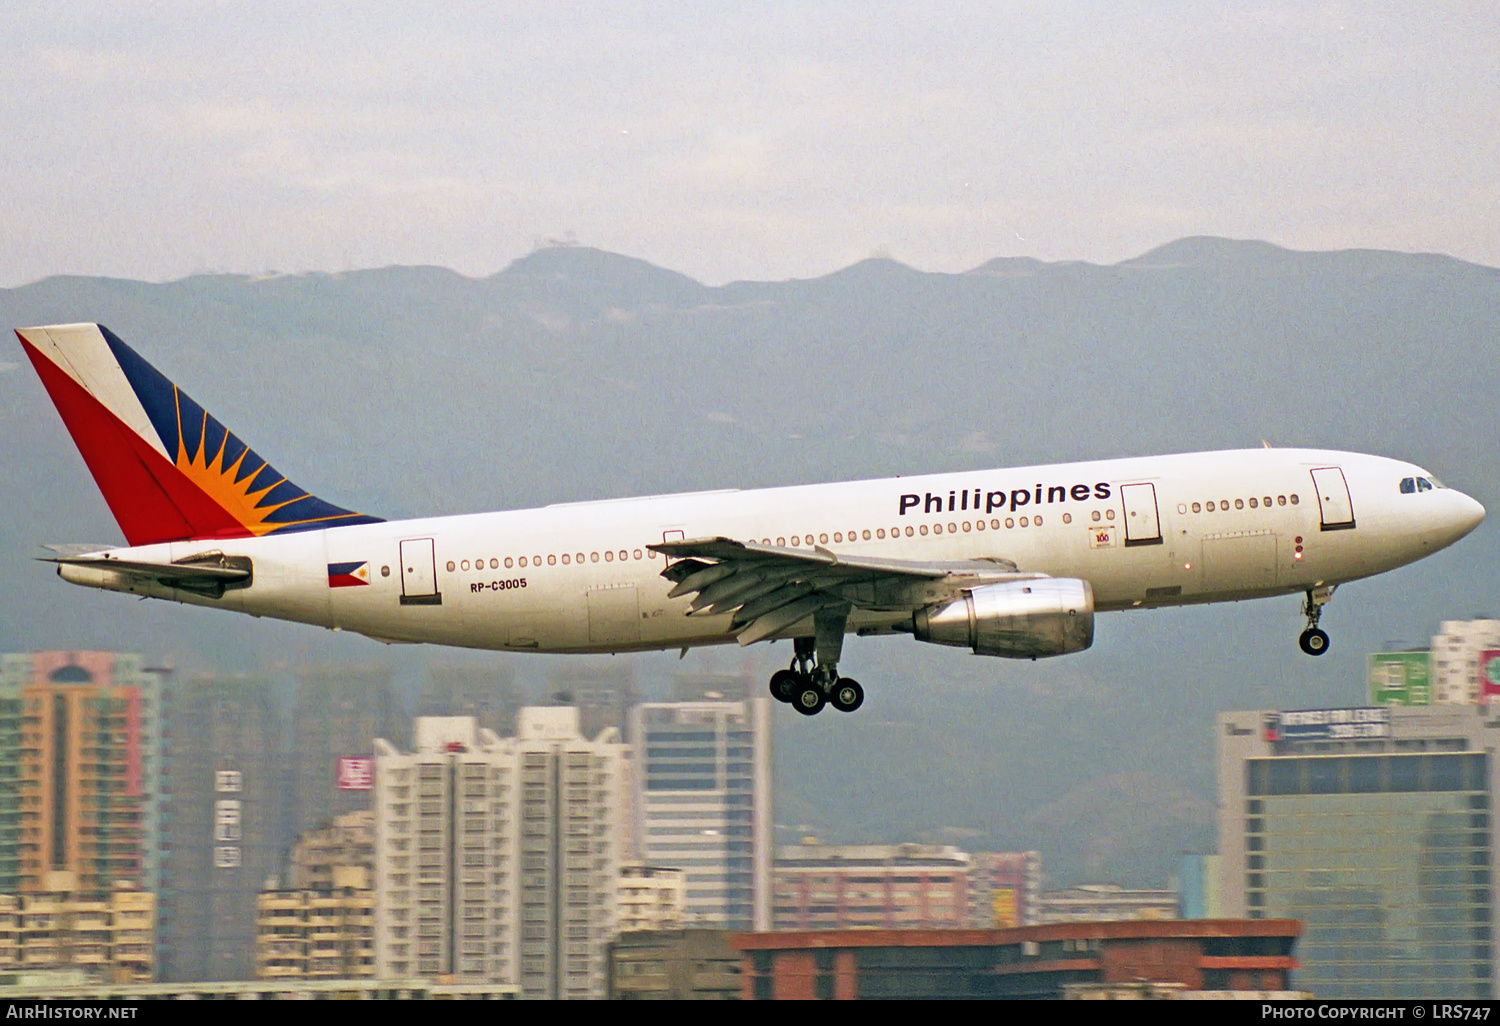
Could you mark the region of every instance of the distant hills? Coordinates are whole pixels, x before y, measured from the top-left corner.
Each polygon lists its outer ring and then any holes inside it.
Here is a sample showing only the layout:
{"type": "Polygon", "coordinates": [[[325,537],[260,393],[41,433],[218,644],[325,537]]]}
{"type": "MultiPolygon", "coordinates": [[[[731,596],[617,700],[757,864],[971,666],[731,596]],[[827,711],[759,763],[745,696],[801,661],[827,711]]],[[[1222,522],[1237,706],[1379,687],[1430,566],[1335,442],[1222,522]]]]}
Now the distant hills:
{"type": "MultiPolygon", "coordinates": [[[[267,277],[199,276],[162,284],[61,276],[0,292],[7,325],[94,319],[106,323],[296,481],[338,503],[391,518],[620,495],[772,484],[1274,443],[1370,451],[1412,459],[1499,510],[1500,271],[1440,256],[1372,251],[1300,253],[1257,242],[1190,237],[1112,266],[1000,258],[961,274],[928,274],[889,260],[867,260],[818,279],[711,286],[632,258],[580,247],[542,249],[483,279],[425,267],[267,277]]],[[[845,660],[872,695],[860,715],[806,722],[777,715],[778,821],[832,840],[948,839],[971,847],[1040,845],[1054,882],[1162,883],[1180,851],[1212,845],[1212,716],[1217,709],[1361,701],[1364,654],[1390,641],[1423,642],[1441,620],[1500,609],[1500,539],[1490,523],[1455,549],[1406,571],[1343,589],[1326,618],[1335,649],[1316,663],[1297,652],[1295,601],[1103,617],[1094,651],[1056,662],[1009,664],[901,641],[851,641],[845,660]]],[[[0,355],[0,650],[115,646],[222,670],[290,661],[389,658],[416,676],[427,653],[67,588],[30,560],[40,542],[118,540],[118,531],[18,347],[0,355]]],[[[689,655],[688,661],[765,673],[790,657],[781,647],[689,655]]],[[[564,661],[521,659],[515,665],[539,690],[564,661]]],[[[635,660],[643,692],[672,670],[666,657],[635,660]]]]}

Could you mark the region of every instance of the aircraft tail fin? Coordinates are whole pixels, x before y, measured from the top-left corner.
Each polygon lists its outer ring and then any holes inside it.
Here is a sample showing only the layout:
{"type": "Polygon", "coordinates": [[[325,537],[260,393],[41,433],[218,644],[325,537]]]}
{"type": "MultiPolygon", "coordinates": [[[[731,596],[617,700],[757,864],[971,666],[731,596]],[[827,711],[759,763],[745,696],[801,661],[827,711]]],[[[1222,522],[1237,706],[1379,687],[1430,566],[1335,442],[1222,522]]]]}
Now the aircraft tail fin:
{"type": "Polygon", "coordinates": [[[16,333],[131,546],[179,540],[246,537],[380,521],[336,506],[296,487],[103,325],[85,323],[16,329],[16,333]]]}

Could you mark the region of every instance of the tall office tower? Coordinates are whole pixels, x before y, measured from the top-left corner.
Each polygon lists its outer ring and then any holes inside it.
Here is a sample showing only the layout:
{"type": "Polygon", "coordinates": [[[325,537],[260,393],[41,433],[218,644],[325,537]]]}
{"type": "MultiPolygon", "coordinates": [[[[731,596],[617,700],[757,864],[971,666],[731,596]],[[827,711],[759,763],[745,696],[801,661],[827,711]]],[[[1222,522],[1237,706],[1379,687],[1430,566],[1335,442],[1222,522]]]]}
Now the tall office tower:
{"type": "Polygon", "coordinates": [[[1493,819],[1500,774],[1500,723],[1473,707],[1447,706],[1228,712],[1218,716],[1218,828],[1223,914],[1233,917],[1302,920],[1305,929],[1296,951],[1295,987],[1328,999],[1494,998],[1499,971],[1494,889],[1497,869],[1493,819]]]}
{"type": "Polygon", "coordinates": [[[1041,890],[1040,853],[1036,851],[1018,852],[984,852],[972,854],[968,876],[969,927],[981,929],[1007,928],[1037,924],[1036,912],[1041,890]]]}
{"type": "Polygon", "coordinates": [[[616,842],[622,744],[612,729],[589,741],[580,735],[578,712],[572,707],[522,708],[515,737],[503,739],[466,717],[417,719],[409,755],[383,740],[376,742],[376,838],[377,976],[386,977],[450,975],[463,982],[495,981],[518,984],[523,996],[535,998],[601,998],[605,992],[606,947],[615,932],[616,842]]]}
{"type": "Polygon", "coordinates": [[[642,704],[632,711],[630,735],[636,758],[636,809],[640,858],[651,865],[684,869],[687,879],[686,912],[689,922],[741,930],[771,929],[772,803],[770,773],[769,698],[753,698],[746,701],[704,701],[642,704]]]}
{"type": "Polygon", "coordinates": [[[10,746],[6,773],[0,777],[0,807],[14,817],[0,835],[10,841],[0,858],[0,875],[15,893],[40,893],[45,873],[70,872],[78,895],[108,895],[119,880],[154,891],[159,881],[159,798],[160,791],[162,674],[143,667],[139,656],[102,652],[45,652],[0,656],[0,700],[5,701],[6,719],[0,721],[0,746],[10,746]]]}
{"type": "Polygon", "coordinates": [[[1431,675],[1432,701],[1436,704],[1472,704],[1488,702],[1492,698],[1481,685],[1481,662],[1488,654],[1491,659],[1500,653],[1500,620],[1477,619],[1468,621],[1443,621],[1440,633],[1432,638],[1431,659],[1431,675]]]}
{"type": "MultiPolygon", "coordinates": [[[[428,664],[427,677],[420,690],[413,708],[414,718],[466,716],[474,718],[478,726],[505,738],[514,733],[517,714],[522,704],[511,663],[494,660],[481,665],[465,664],[428,664]]],[[[403,743],[388,735],[380,735],[399,744],[403,743]]]]}
{"type": "Polygon", "coordinates": [[[873,929],[958,929],[967,925],[969,910],[967,885],[971,856],[954,847],[910,843],[897,845],[801,845],[780,847],[774,866],[776,930],[873,929]]]}
{"type": "Polygon", "coordinates": [[[291,831],[309,831],[344,813],[370,808],[367,777],[355,777],[356,786],[350,786],[350,761],[367,763],[372,757],[375,737],[398,738],[403,725],[391,690],[391,671],[383,666],[335,665],[305,668],[299,671],[293,726],[291,831]]]}
{"type": "Polygon", "coordinates": [[[579,710],[580,732],[585,737],[597,736],[604,729],[613,728],[623,736],[626,732],[630,710],[638,700],[632,664],[626,662],[613,662],[603,665],[571,664],[551,680],[555,702],[574,705],[579,710]]]}
{"type": "Polygon", "coordinates": [[[285,842],[283,725],[267,679],[207,675],[180,683],[174,688],[169,771],[170,809],[160,911],[158,970],[162,979],[173,982],[252,979],[256,970],[256,897],[266,878],[276,875],[285,842]]]}

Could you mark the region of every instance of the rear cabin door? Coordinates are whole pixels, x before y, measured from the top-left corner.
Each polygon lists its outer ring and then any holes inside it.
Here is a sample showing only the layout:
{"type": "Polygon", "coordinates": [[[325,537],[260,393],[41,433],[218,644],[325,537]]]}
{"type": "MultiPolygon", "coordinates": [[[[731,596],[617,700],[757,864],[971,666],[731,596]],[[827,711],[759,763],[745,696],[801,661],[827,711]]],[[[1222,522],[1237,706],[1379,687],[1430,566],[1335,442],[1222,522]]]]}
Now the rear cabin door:
{"type": "Polygon", "coordinates": [[[1162,544],[1163,540],[1161,533],[1154,484],[1150,483],[1123,484],[1121,493],[1125,516],[1125,547],[1162,544]]]}
{"type": "Polygon", "coordinates": [[[437,588],[434,538],[424,538],[400,541],[402,586],[401,605],[441,605],[441,596],[437,588]]]}
{"type": "Polygon", "coordinates": [[[1326,531],[1354,529],[1356,525],[1352,507],[1352,502],[1345,477],[1338,466],[1310,470],[1318,497],[1321,519],[1321,530],[1326,531]]]}

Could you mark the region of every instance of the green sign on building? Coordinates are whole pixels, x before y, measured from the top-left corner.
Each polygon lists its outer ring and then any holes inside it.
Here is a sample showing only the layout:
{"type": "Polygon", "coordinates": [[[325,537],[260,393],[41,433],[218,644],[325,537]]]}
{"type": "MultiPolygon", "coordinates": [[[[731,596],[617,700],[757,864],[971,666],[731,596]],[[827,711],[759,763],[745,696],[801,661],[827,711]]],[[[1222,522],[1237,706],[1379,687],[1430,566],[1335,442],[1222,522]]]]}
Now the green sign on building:
{"type": "Polygon", "coordinates": [[[1409,651],[1405,652],[1374,653],[1369,656],[1368,680],[1370,700],[1373,705],[1385,705],[1424,706],[1432,704],[1431,672],[1431,653],[1427,651],[1409,651]]]}

